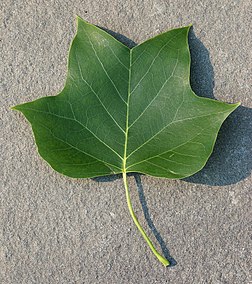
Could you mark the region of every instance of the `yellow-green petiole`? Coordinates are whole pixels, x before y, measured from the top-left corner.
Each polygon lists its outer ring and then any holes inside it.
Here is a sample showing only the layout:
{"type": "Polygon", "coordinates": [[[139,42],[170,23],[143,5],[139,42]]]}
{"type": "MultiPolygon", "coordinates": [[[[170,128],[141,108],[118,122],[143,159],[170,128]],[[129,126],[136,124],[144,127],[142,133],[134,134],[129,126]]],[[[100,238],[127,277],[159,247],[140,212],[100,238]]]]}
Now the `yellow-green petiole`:
{"type": "Polygon", "coordinates": [[[132,205],[130,198],[129,190],[127,180],[127,176],[126,172],[123,172],[123,179],[126,193],[127,205],[128,205],[129,211],[134,222],[140,232],[150,248],[159,261],[165,266],[167,266],[170,264],[168,260],[158,253],[158,252],[145,232],[141,226],[133,210],[132,205]]]}

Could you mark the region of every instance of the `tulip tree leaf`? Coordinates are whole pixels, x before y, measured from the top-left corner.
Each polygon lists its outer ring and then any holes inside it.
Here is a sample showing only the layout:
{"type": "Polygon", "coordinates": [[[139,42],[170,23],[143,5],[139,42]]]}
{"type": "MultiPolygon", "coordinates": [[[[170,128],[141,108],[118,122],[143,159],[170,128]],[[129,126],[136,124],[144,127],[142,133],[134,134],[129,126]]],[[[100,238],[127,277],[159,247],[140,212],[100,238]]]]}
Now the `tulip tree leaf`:
{"type": "Polygon", "coordinates": [[[196,96],[190,86],[190,54],[188,46],[188,33],[190,26],[171,30],[155,37],[131,49],[121,43],[104,31],[78,18],[78,29],[70,49],[66,84],[62,91],[56,96],[45,97],[37,100],[19,105],[13,108],[21,111],[31,123],[40,155],[57,171],[70,177],[83,178],[108,175],[124,172],[138,172],[154,176],[170,178],[183,178],[191,175],[198,171],[204,166],[212,151],[218,131],[225,118],[238,106],[196,96]]]}
{"type": "Polygon", "coordinates": [[[191,26],[174,29],[154,37],[135,47],[130,49],[101,29],[78,18],[78,27],[76,35],[72,43],[69,54],[67,79],[63,90],[56,96],[44,97],[34,101],[15,106],[14,109],[21,111],[31,123],[39,153],[55,170],[65,175],[76,178],[84,178],[123,173],[124,182],[128,206],[133,220],[156,257],[165,265],[169,265],[169,261],[162,257],[156,250],[139,223],[132,209],[126,177],[126,173],[137,172],[153,176],[176,179],[190,176],[202,168],[211,154],[220,127],[229,114],[237,108],[239,104],[230,104],[196,96],[190,87],[190,54],[188,44],[188,33],[191,26]]]}

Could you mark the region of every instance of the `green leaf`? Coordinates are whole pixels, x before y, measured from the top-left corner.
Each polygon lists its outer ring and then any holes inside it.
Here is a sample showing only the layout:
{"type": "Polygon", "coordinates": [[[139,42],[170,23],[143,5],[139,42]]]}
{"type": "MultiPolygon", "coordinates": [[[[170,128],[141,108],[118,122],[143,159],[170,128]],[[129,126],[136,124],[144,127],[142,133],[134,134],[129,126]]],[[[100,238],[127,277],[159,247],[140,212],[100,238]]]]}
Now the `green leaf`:
{"type": "Polygon", "coordinates": [[[190,56],[187,39],[190,26],[172,30],[157,36],[131,49],[121,43],[104,31],[78,18],[78,30],[70,48],[67,79],[64,89],[56,96],[42,98],[35,101],[16,106],[15,110],[21,110],[32,125],[39,153],[56,171],[71,177],[82,178],[108,175],[123,172],[138,172],[154,176],[170,178],[183,178],[191,175],[200,170],[205,164],[213,149],[218,130],[225,119],[238,105],[232,105],[196,96],[190,86],[190,56]]]}
{"type": "Polygon", "coordinates": [[[229,104],[196,96],[190,87],[190,54],[188,44],[188,34],[190,26],[171,30],[155,37],[131,49],[121,43],[104,31],[78,18],[78,26],[77,33],[72,43],[69,55],[67,79],[63,90],[56,96],[46,97],[14,107],[14,109],[21,111],[31,123],[40,155],[57,171],[70,177],[81,178],[93,177],[121,173],[138,172],[158,177],[173,178],[183,178],[194,174],[204,166],[212,151],[219,130],[224,120],[239,104],[229,104]]]}

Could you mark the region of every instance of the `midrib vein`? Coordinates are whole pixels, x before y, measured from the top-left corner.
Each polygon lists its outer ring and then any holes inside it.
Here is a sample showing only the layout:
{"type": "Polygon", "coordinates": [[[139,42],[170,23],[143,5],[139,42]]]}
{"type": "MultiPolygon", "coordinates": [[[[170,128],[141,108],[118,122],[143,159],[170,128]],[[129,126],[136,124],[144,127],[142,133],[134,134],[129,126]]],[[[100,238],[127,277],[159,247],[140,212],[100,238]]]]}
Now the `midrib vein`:
{"type": "Polygon", "coordinates": [[[123,160],[123,172],[126,173],[126,169],[127,153],[128,138],[129,122],[129,108],[130,92],[131,76],[132,58],[132,49],[130,49],[130,57],[129,72],[128,89],[127,107],[126,118],[125,135],[124,151],[123,160]]]}

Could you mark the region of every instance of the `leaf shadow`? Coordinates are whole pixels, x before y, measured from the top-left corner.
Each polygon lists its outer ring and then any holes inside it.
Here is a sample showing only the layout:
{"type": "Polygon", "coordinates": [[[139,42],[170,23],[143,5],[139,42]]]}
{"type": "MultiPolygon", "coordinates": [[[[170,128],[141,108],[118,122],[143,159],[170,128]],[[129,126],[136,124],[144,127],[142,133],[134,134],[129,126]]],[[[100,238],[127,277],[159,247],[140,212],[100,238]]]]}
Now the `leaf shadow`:
{"type": "MultiPolygon", "coordinates": [[[[222,126],[217,138],[214,150],[205,167],[199,172],[190,177],[183,179],[184,181],[193,183],[224,186],[236,183],[244,179],[250,175],[252,166],[252,109],[242,106],[240,106],[236,111],[229,116],[222,126]]],[[[214,94],[214,71],[210,59],[209,52],[202,42],[197,38],[192,27],[189,33],[189,45],[191,56],[191,61],[190,80],[193,91],[199,96],[215,99],[214,94]]],[[[148,225],[158,242],[164,255],[170,262],[170,266],[174,266],[178,263],[172,258],[168,249],[164,241],[155,226],[150,216],[141,180],[141,174],[133,173],[128,176],[134,176],[137,186],[140,202],[148,225]]],[[[106,28],[100,27],[130,48],[134,47],[136,43],[119,33],[114,32],[106,28]]],[[[92,179],[98,182],[109,182],[121,178],[121,174],[94,178],[92,179]]]]}
{"type": "MultiPolygon", "coordinates": [[[[225,120],[219,132],[213,152],[203,169],[197,173],[183,180],[187,182],[210,185],[211,186],[221,186],[234,184],[246,178],[251,174],[252,164],[252,109],[242,106],[240,106],[225,120]]],[[[190,82],[194,92],[199,96],[215,99],[214,94],[214,70],[210,58],[209,51],[195,34],[192,26],[190,30],[188,39],[191,57],[190,82]]],[[[132,49],[137,44],[121,34],[102,27],[101,28],[132,49]]]]}
{"type": "MultiPolygon", "coordinates": [[[[252,164],[252,109],[242,106],[240,106],[229,116],[223,124],[218,135],[214,150],[207,163],[202,170],[190,177],[183,179],[187,182],[217,186],[221,186],[234,184],[246,178],[251,174],[252,164]]],[[[191,86],[195,93],[199,96],[215,99],[214,94],[214,71],[211,62],[209,52],[202,42],[197,38],[192,28],[189,33],[189,44],[191,56],[191,69],[190,76],[191,86]]]]}
{"type": "Polygon", "coordinates": [[[138,44],[136,43],[130,39],[123,35],[117,32],[111,30],[104,27],[98,26],[97,24],[97,27],[105,31],[111,35],[119,41],[125,45],[130,48],[132,48],[138,44]]]}
{"type": "Polygon", "coordinates": [[[147,204],[145,197],[143,188],[141,180],[141,175],[137,173],[134,173],[133,175],[135,179],[135,181],[137,185],[138,193],[143,212],[144,212],[144,216],[146,220],[149,227],[154,235],[160,246],[163,254],[164,256],[170,263],[169,267],[172,267],[176,265],[177,263],[175,259],[171,256],[169,250],[166,245],[161,235],[156,228],[150,216],[149,210],[147,204]]]}
{"type": "MultiPolygon", "coordinates": [[[[164,241],[159,232],[156,228],[150,216],[149,210],[147,204],[141,180],[141,175],[143,174],[135,173],[129,173],[128,176],[134,176],[135,181],[137,186],[138,193],[141,206],[144,213],[144,216],[149,228],[152,232],[160,246],[164,256],[170,263],[169,267],[175,266],[177,263],[175,259],[171,257],[170,253],[164,241]]],[[[123,35],[119,33],[115,32],[103,27],[98,27],[104,30],[110,34],[118,40],[130,48],[131,48],[137,45],[135,42],[129,39],[123,35]]],[[[116,175],[107,176],[103,177],[98,177],[92,179],[98,182],[110,182],[121,178],[121,173],[116,175]]]]}
{"type": "MultiPolygon", "coordinates": [[[[161,249],[164,256],[170,263],[169,267],[173,267],[177,264],[176,260],[171,256],[169,250],[166,245],[165,242],[161,236],[161,235],[154,224],[150,216],[150,215],[143,188],[141,180],[141,175],[143,175],[144,174],[134,173],[130,173],[126,175],[129,176],[133,176],[135,180],[137,186],[138,194],[141,206],[144,213],[144,216],[148,226],[159,244],[161,249]]],[[[93,178],[94,181],[99,182],[110,182],[122,178],[121,173],[116,175],[107,176],[103,177],[99,177],[93,178]]]]}

